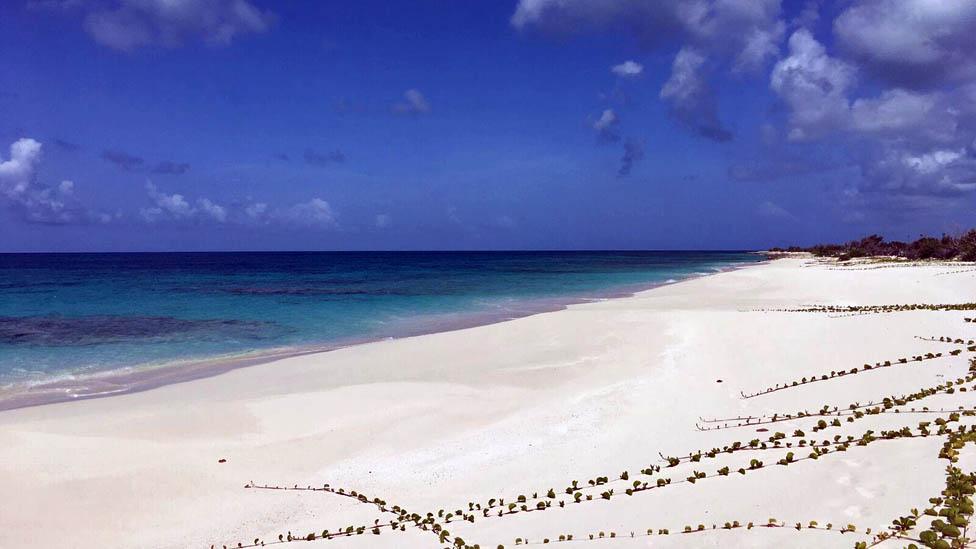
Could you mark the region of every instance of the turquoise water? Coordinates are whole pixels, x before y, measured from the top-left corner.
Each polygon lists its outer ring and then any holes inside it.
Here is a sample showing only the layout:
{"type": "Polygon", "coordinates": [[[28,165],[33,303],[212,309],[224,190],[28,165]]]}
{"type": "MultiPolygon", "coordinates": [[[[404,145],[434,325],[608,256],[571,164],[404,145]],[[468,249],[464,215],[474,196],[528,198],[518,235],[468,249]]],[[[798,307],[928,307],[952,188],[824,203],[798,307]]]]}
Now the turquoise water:
{"type": "Polygon", "coordinates": [[[557,308],[569,302],[617,294],[759,260],[754,254],[728,252],[366,252],[360,253],[24,254],[0,254],[0,386],[45,381],[107,371],[273,349],[323,346],[434,331],[500,320],[557,308]]]}

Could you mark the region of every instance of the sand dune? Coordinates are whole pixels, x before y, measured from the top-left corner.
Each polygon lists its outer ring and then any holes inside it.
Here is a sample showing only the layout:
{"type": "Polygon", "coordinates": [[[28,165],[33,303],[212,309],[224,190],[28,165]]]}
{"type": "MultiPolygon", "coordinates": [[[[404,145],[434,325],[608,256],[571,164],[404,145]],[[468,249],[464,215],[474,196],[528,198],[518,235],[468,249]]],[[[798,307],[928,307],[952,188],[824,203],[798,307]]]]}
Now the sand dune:
{"type": "MultiPolygon", "coordinates": [[[[614,532],[613,547],[853,547],[915,508],[922,509],[945,488],[947,460],[938,458],[945,436],[883,440],[806,460],[809,449],[794,449],[796,464],[776,465],[788,449],[739,451],[670,467],[661,459],[784,433],[783,444],[913,426],[941,415],[910,413],[910,408],[976,407],[974,392],[940,393],[877,415],[837,417],[841,425],[812,433],[821,416],[778,421],[783,414],[876,402],[966,376],[973,353],[960,344],[920,340],[916,336],[976,338],[976,324],[963,322],[975,312],[922,310],[864,314],[780,311],[818,305],[940,304],[973,301],[976,272],[954,265],[840,268],[793,257],[675,284],[634,295],[477,328],[369,344],[236,370],[219,376],[116,397],[0,412],[0,492],[6,496],[0,519],[0,547],[220,547],[341,528],[366,525],[366,534],[317,542],[336,547],[444,547],[458,536],[481,547],[515,546],[517,537],[535,543],[571,534],[578,540],[614,532]],[[438,519],[451,534],[447,543],[407,522],[405,531],[369,533],[375,520],[386,525],[396,514],[333,492],[244,488],[248,484],[343,488],[419,513],[473,509],[474,522],[438,519]],[[859,372],[747,398],[741,395],[853,368],[859,372]],[[527,508],[550,502],[548,510],[496,516],[524,494],[527,508]],[[713,419],[775,415],[776,423],[736,427],[740,420],[704,422],[713,419]],[[774,519],[788,525],[813,521],[831,530],[755,527],[774,519]],[[672,478],[672,485],[625,494],[635,481],[655,486],[658,478],[672,478]],[[575,479],[583,487],[581,504],[564,490],[575,479]],[[943,355],[901,365],[899,357],[943,355]],[[765,466],[739,475],[757,457],[765,466]],[[603,476],[608,484],[590,488],[586,481],[603,476]],[[707,531],[679,536],[686,524],[707,531]],[[894,362],[893,366],[864,371],[863,365],[894,362]],[[506,501],[483,512],[492,498],[506,501]],[[692,484],[693,470],[707,474],[692,484]],[[649,477],[641,469],[662,466],[649,477]],[[735,520],[743,527],[721,530],[735,520]],[[839,533],[850,523],[857,532],[839,533]],[[695,425],[721,428],[701,432],[695,425]]],[[[959,464],[976,464],[967,446],[959,464]]]]}

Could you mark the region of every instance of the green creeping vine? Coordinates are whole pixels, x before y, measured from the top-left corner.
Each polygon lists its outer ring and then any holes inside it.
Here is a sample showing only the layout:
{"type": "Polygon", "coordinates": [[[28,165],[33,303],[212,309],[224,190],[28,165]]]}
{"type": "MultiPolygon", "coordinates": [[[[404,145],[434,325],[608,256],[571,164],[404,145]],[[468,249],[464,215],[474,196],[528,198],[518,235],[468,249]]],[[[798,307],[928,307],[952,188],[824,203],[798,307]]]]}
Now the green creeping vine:
{"type": "MultiPolygon", "coordinates": [[[[387,522],[379,519],[368,525],[350,525],[299,535],[288,532],[270,540],[255,538],[250,544],[237,543],[234,548],[255,547],[300,541],[329,540],[342,537],[419,529],[435,535],[442,546],[457,549],[480,549],[478,543],[471,544],[447,531],[447,525],[456,521],[470,522],[524,513],[540,512],[588,502],[633,496],[681,483],[696,484],[702,481],[736,474],[747,475],[766,468],[762,460],[753,458],[736,469],[726,465],[711,473],[692,469],[683,476],[668,477],[661,474],[662,470],[742,451],[787,450],[774,464],[787,466],[862,447],[882,441],[937,436],[947,438],[939,457],[949,460],[946,488],[939,497],[929,499],[930,507],[895,519],[887,530],[858,532],[853,524],[835,529],[831,523],[822,528],[814,521],[789,525],[774,518],[755,527],[753,522],[732,521],[706,528],[704,524],[673,531],[674,535],[697,534],[709,531],[762,528],[794,528],[799,531],[816,530],[866,537],[853,545],[857,549],[864,549],[892,540],[910,541],[913,548],[957,549],[970,546],[967,532],[972,511],[972,497],[976,474],[964,472],[955,467],[959,449],[968,442],[976,442],[976,425],[952,425],[976,414],[976,409],[961,407],[957,410],[904,409],[907,404],[938,394],[965,393],[976,389],[964,386],[976,380],[976,359],[970,359],[969,373],[964,377],[907,395],[886,397],[877,404],[852,403],[845,410],[827,405],[816,412],[701,420],[707,430],[759,425],[786,421],[817,420],[809,429],[814,432],[842,426],[841,416],[846,424],[877,414],[941,414],[935,419],[895,430],[866,431],[857,437],[839,435],[819,441],[809,437],[799,428],[789,440],[785,433],[776,432],[766,440],[737,441],[723,447],[689,454],[685,457],[660,457],[667,465],[650,465],[633,474],[625,470],[618,475],[598,476],[582,484],[574,480],[561,490],[551,488],[542,494],[520,495],[510,499],[492,498],[483,503],[470,502],[453,510],[443,509],[421,515],[354,491],[325,485],[321,487],[277,486],[246,484],[246,489],[325,492],[375,506],[380,512],[394,515],[387,522]],[[918,523],[933,516],[928,528],[922,531],[918,523]]],[[[515,545],[608,539],[673,534],[670,528],[648,528],[639,533],[596,532],[578,536],[566,534],[540,540],[516,539],[515,545]]],[[[950,306],[897,306],[910,310],[950,306]]],[[[922,359],[939,357],[931,353],[922,359]]],[[[869,369],[888,367],[880,364],[869,369]]]]}
{"type": "MultiPolygon", "coordinates": [[[[930,532],[922,531],[916,539],[908,534],[916,527],[919,513],[914,509],[911,516],[895,518],[889,530],[877,533],[868,541],[859,541],[853,546],[857,549],[865,549],[889,540],[898,539],[918,541],[929,547],[940,549],[953,549],[967,547],[969,542],[964,533],[973,512],[971,497],[976,474],[964,475],[956,468],[951,467],[946,470],[949,478],[942,498],[929,499],[937,506],[925,510],[924,514],[944,518],[950,522],[939,519],[934,520],[930,532]]],[[[957,453],[964,441],[976,441],[976,425],[961,425],[954,431],[949,427],[950,423],[959,421],[958,413],[950,416],[936,419],[937,430],[933,433],[930,422],[921,422],[917,428],[903,427],[897,430],[883,431],[876,438],[870,430],[857,439],[856,446],[866,446],[877,441],[934,436],[944,436],[948,439],[939,456],[946,457],[951,452],[957,453]]],[[[601,533],[584,536],[562,535],[555,539],[545,538],[539,543],[566,541],[586,541],[603,539],[608,536],[601,533]]],[[[796,522],[792,527],[799,531],[810,529],[832,530],[832,523],[821,528],[815,520],[805,524],[796,522]]],[[[806,458],[794,459],[791,452],[777,463],[784,466],[806,459],[816,459],[820,456],[816,451],[806,458]]],[[[680,533],[687,534],[709,531],[702,523],[694,527],[686,525],[680,533]]],[[[720,529],[730,530],[743,527],[739,520],[725,523],[720,529]]],[[[785,523],[770,518],[765,527],[788,527],[785,523]]],[[[841,533],[856,533],[857,529],[853,524],[833,531],[841,533]]],[[[655,529],[651,528],[640,534],[630,533],[629,537],[640,537],[654,535],[655,529]]],[[[760,469],[764,464],[760,461],[753,459],[748,470],[760,469]]],[[[726,466],[719,470],[718,476],[727,476],[730,469],[726,466]]],[[[694,472],[695,479],[717,476],[694,472]]],[[[533,544],[523,538],[518,538],[515,545],[533,544]]],[[[670,529],[657,529],[658,535],[670,534],[670,529]]],[[[873,529],[867,528],[862,535],[870,536],[873,529]]],[[[744,528],[751,529],[754,523],[748,522],[744,528]]],[[[617,537],[616,533],[610,532],[609,538],[617,537]]],[[[711,530],[719,529],[717,525],[712,524],[711,530]]],[[[740,468],[739,473],[746,474],[746,470],[740,468]]]]}
{"type": "MultiPolygon", "coordinates": [[[[572,541],[595,541],[619,538],[637,538],[654,536],[683,535],[690,535],[721,531],[731,531],[740,529],[753,530],[784,528],[800,531],[817,531],[844,534],[857,532],[857,526],[850,524],[836,529],[830,522],[821,527],[817,521],[789,523],[771,517],[764,523],[748,522],[744,524],[737,520],[724,522],[721,526],[715,523],[708,527],[703,524],[699,524],[695,527],[686,524],[682,530],[677,530],[673,532],[668,528],[648,528],[642,532],[636,532],[632,531],[622,536],[613,531],[601,531],[580,536],[575,536],[571,534],[563,534],[554,539],[544,538],[539,541],[528,541],[521,538],[516,538],[515,545],[533,545],[572,541]]],[[[863,535],[870,535],[872,529],[868,528],[863,535]]],[[[504,545],[498,548],[504,549],[504,545]]]]}
{"type": "Polygon", "coordinates": [[[934,311],[938,312],[959,311],[969,311],[976,310],[976,303],[962,303],[958,304],[909,304],[836,306],[832,305],[820,305],[808,307],[780,309],[766,309],[760,311],[777,312],[829,313],[834,314],[872,314],[914,311],[934,311]]]}
{"type": "MultiPolygon", "coordinates": [[[[915,336],[915,339],[931,342],[938,342],[961,345],[976,346],[976,340],[971,339],[957,338],[950,336],[928,336],[930,337],[915,336]]],[[[969,348],[968,351],[976,351],[976,348],[969,348]]]]}
{"type": "MultiPolygon", "coordinates": [[[[917,428],[903,427],[897,430],[885,431],[876,434],[872,431],[867,431],[858,438],[840,443],[833,453],[845,451],[852,447],[863,447],[876,442],[930,436],[944,436],[952,433],[948,424],[960,421],[960,414],[951,412],[948,416],[938,418],[933,422],[938,429],[932,431],[930,422],[920,422],[917,428]]],[[[658,478],[654,485],[634,480],[633,488],[628,488],[624,492],[615,494],[612,488],[601,493],[601,499],[610,499],[624,494],[631,496],[647,491],[685,482],[693,484],[701,480],[730,475],[730,469],[727,465],[711,475],[697,470],[684,479],[658,478]]],[[[392,507],[392,511],[400,513],[399,529],[403,530],[407,522],[413,522],[416,527],[438,534],[442,543],[451,536],[434,518],[433,513],[428,513],[426,519],[392,507]]],[[[364,534],[368,529],[375,534],[379,534],[382,527],[387,527],[378,523],[372,526],[346,527],[332,533],[327,530],[320,535],[315,533],[296,537],[288,534],[288,541],[327,539],[335,537],[364,534]]],[[[533,506],[526,505],[528,498],[521,496],[516,500],[523,503],[519,506],[510,505],[497,516],[529,512],[544,511],[552,507],[551,502],[540,501],[533,506]]],[[[816,460],[829,452],[817,447],[806,457],[796,458],[792,452],[787,452],[777,463],[784,466],[807,460],[816,460]]],[[[742,467],[735,472],[742,475],[764,468],[763,461],[751,459],[748,468],[742,467]]],[[[381,500],[370,500],[364,496],[349,492],[347,497],[353,497],[365,503],[373,503],[386,512],[386,504],[381,500]]],[[[345,495],[344,491],[330,488],[283,488],[290,489],[322,491],[345,495]]],[[[585,499],[579,498],[579,492],[574,492],[574,504],[594,500],[591,494],[585,499]]],[[[474,523],[476,515],[463,513],[459,510],[456,514],[463,515],[463,520],[474,523]]],[[[443,510],[438,513],[437,518],[449,517],[452,513],[445,514],[443,510]]],[[[554,491],[550,490],[546,497],[556,499],[554,491]]],[[[564,506],[566,500],[559,500],[558,508],[564,506]]],[[[397,530],[398,524],[392,520],[392,529],[397,530]]],[[[476,547],[463,544],[454,547],[476,547]]],[[[626,472],[621,475],[621,480],[628,476],[626,472]]],[[[601,477],[604,484],[609,481],[601,477]]],[[[486,518],[494,515],[484,514],[486,518]]],[[[253,489],[259,486],[250,485],[253,489]]]]}
{"type": "MultiPolygon", "coordinates": [[[[803,386],[812,383],[839,379],[849,375],[879,370],[885,368],[936,359],[943,357],[943,353],[933,353],[929,352],[924,355],[916,355],[910,358],[900,358],[895,361],[888,360],[874,364],[865,364],[860,369],[855,367],[848,370],[832,371],[828,374],[815,375],[776,385],[754,393],[740,392],[743,399],[749,399],[775,392],[803,386]]],[[[950,356],[957,356],[963,351],[959,349],[951,352],[950,356]]],[[[976,351],[976,348],[971,348],[970,351],[976,351]]]]}

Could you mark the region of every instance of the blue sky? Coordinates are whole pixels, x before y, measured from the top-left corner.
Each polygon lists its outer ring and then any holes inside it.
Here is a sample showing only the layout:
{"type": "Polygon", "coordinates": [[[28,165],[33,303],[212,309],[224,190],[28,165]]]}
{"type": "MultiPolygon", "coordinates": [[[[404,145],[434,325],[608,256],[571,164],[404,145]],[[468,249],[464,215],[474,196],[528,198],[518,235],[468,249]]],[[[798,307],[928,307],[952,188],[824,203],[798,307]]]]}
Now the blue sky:
{"type": "Polygon", "coordinates": [[[883,0],[796,2],[729,0],[531,0],[444,2],[270,2],[258,0],[15,0],[0,8],[0,251],[324,249],[690,249],[747,248],[846,239],[875,231],[899,239],[975,226],[976,158],[976,4],[883,0]]]}

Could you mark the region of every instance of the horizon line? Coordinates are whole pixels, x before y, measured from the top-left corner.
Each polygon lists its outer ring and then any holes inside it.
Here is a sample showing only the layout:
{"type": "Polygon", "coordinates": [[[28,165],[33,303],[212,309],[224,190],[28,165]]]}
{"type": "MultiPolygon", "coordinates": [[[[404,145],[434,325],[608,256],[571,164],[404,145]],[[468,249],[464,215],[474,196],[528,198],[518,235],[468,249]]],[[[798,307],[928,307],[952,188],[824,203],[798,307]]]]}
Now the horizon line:
{"type": "Polygon", "coordinates": [[[541,248],[537,249],[334,249],[312,250],[126,250],[104,251],[0,251],[0,255],[70,255],[93,254],[199,254],[222,253],[243,253],[254,254],[287,253],[299,254],[304,253],[544,253],[584,253],[603,252],[608,253],[691,252],[742,253],[756,253],[766,251],[761,249],[733,248],[726,249],[712,248],[695,249],[691,248],[655,249],[621,248],[614,249],[578,248],[541,248]]]}

